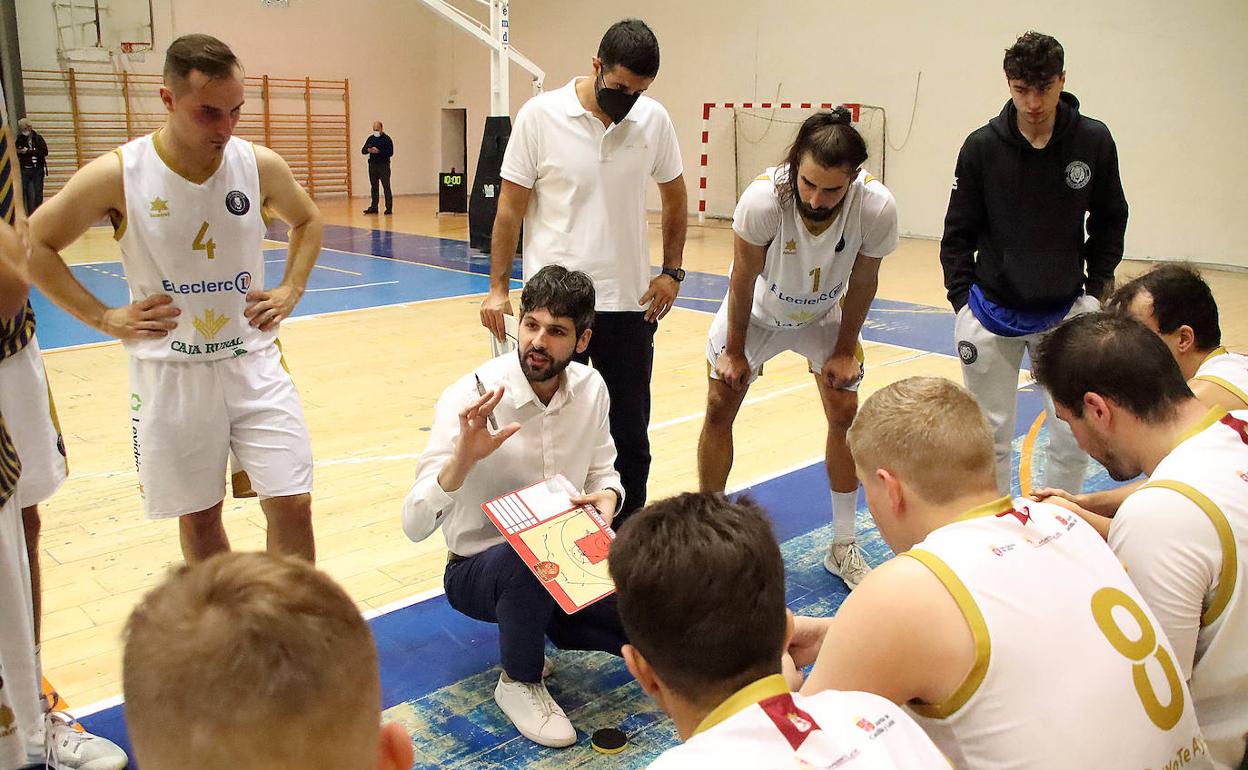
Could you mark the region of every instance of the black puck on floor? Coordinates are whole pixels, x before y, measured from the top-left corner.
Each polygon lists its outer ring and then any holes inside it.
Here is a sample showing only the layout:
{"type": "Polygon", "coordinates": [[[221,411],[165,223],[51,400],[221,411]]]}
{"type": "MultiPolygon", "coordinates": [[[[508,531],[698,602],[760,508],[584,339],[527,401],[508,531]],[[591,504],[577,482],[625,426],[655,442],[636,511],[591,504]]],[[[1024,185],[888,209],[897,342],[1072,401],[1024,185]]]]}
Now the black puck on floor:
{"type": "Polygon", "coordinates": [[[615,754],[623,751],[627,744],[627,736],[620,730],[613,728],[604,728],[594,731],[591,737],[591,745],[597,751],[604,754],[615,754]]]}

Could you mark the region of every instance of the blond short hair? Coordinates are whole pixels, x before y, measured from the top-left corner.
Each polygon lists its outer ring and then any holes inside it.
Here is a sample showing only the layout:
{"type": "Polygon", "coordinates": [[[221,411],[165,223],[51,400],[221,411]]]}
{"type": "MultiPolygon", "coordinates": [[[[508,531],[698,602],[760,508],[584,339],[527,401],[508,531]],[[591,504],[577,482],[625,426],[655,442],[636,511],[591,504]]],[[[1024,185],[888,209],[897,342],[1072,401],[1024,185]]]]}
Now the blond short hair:
{"type": "Polygon", "coordinates": [[[178,567],[132,612],[125,630],[123,681],[128,727],[138,761],[145,770],[259,769],[324,767],[375,768],[380,727],[380,689],[376,652],[370,630],[351,599],[331,578],[301,560],[262,553],[225,553],[193,566],[178,567]]]}
{"type": "Polygon", "coordinates": [[[994,485],[995,458],[991,432],[979,405],[968,391],[948,380],[934,377],[911,377],[894,383],[872,395],[861,407],[847,436],[857,466],[869,472],[881,468],[888,469],[924,498],[934,503],[947,502],[968,491],[968,486],[994,485]]]}

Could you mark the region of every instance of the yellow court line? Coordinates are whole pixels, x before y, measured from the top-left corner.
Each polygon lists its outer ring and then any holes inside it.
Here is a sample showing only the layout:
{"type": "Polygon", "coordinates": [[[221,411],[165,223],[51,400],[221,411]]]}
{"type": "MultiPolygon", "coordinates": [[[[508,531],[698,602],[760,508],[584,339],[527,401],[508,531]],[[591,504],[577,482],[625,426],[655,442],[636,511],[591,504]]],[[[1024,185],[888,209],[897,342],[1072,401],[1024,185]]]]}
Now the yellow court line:
{"type": "Polygon", "coordinates": [[[1046,419],[1046,412],[1042,410],[1031,426],[1024,440],[1020,453],[1020,460],[1019,475],[1021,496],[1026,497],[1030,496],[1033,487],[1032,480],[1032,459],[1035,445],[1040,429],[1046,419]]]}

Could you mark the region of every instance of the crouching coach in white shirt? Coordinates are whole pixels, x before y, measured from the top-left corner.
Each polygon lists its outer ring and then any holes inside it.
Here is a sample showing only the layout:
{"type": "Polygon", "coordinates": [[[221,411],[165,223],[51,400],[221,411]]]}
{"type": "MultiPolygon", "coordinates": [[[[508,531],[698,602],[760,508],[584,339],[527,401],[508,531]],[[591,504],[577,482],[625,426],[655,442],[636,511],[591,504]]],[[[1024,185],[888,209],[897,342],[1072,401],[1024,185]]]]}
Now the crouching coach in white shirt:
{"type": "Polygon", "coordinates": [[[543,684],[544,646],[546,637],[561,649],[599,650],[619,655],[626,640],[612,596],[571,615],[564,613],[480,508],[483,503],[560,473],[585,493],[573,502],[593,504],[609,522],[622,501],[615,447],[608,426],[609,398],[602,377],[593,369],[571,360],[589,344],[596,292],[589,276],[552,264],[537,272],[527,283],[521,298],[518,349],[486,362],[445,390],[437,404],[429,445],[420,460],[415,482],[403,504],[403,526],[410,539],[422,540],[441,524],[450,551],[444,578],[446,597],[453,608],[475,619],[498,624],[502,672],[494,700],[524,736],[544,746],[561,747],[576,743],[576,731],[543,684]],[[489,426],[491,414],[500,428],[489,426]]]}

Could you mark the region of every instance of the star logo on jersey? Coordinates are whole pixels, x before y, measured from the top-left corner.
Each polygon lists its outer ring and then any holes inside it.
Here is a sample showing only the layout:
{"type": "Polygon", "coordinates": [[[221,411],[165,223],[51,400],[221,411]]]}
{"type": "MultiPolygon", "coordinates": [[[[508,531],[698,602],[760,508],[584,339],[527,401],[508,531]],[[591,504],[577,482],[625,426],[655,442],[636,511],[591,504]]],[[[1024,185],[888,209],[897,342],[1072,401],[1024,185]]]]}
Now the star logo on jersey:
{"type": "Polygon", "coordinates": [[[792,254],[796,253],[796,243],[795,239],[791,239],[785,242],[783,252],[785,254],[792,254]]]}
{"type": "Polygon", "coordinates": [[[168,202],[156,195],[151,202],[149,214],[152,218],[166,217],[170,216],[170,211],[168,207],[168,202]]]}
{"type": "Polygon", "coordinates": [[[226,325],[230,319],[224,315],[218,316],[214,310],[210,308],[204,311],[203,318],[196,316],[192,322],[195,329],[207,339],[213,339],[221,330],[226,325]]]}

